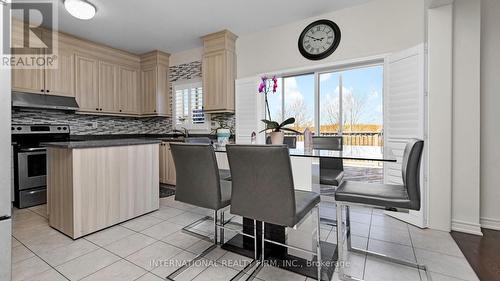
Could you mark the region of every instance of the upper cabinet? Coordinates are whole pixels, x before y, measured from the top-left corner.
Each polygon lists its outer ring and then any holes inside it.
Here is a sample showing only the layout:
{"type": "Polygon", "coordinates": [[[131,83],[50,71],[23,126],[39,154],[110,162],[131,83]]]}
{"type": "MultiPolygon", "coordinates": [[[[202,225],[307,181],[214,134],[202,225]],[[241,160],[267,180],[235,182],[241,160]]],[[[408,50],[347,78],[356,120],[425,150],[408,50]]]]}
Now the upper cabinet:
{"type": "Polygon", "coordinates": [[[139,68],[135,68],[124,66],[118,66],[118,79],[117,85],[119,94],[120,103],[120,107],[119,112],[127,114],[141,114],[141,109],[139,97],[139,88],[140,84],[139,77],[139,68]]]}
{"type": "Polygon", "coordinates": [[[50,94],[62,96],[66,96],[75,97],[75,51],[71,48],[62,44],[58,48],[57,54],[57,58],[55,62],[58,65],[54,68],[46,69],[45,72],[45,93],[50,94]]]}
{"type": "MultiPolygon", "coordinates": [[[[72,36],[67,34],[56,32],[55,67],[42,67],[34,69],[12,69],[12,87],[13,91],[76,97],[80,113],[92,114],[146,116],[170,116],[169,63],[169,54],[159,51],[153,51],[140,56],[72,36]]],[[[23,27],[21,22],[13,20],[12,29],[12,44],[22,46],[23,42],[23,27]]],[[[33,36],[30,41],[36,42],[37,37],[33,36]]],[[[48,36],[50,30],[44,30],[48,36]]]]}
{"type": "Polygon", "coordinates": [[[99,76],[99,61],[95,58],[81,54],[77,54],[75,59],[76,63],[75,71],[76,91],[76,98],[79,105],[81,111],[92,112],[99,112],[99,105],[98,78],[99,76]]]}
{"type": "Polygon", "coordinates": [[[171,116],[170,103],[169,76],[169,54],[159,51],[152,51],[141,56],[141,68],[140,72],[141,82],[141,94],[139,95],[142,107],[142,113],[146,115],[150,115],[171,116]]]}
{"type": "MultiPolygon", "coordinates": [[[[53,67],[47,67],[41,66],[37,68],[33,67],[24,69],[12,69],[12,90],[16,91],[34,93],[75,97],[75,82],[74,78],[75,64],[75,53],[74,49],[60,41],[55,50],[55,58],[53,67]]],[[[17,21],[12,21],[12,43],[14,46],[22,44],[23,31],[21,22],[17,21]]],[[[30,34],[30,42],[35,42],[42,41],[33,34],[30,34]]],[[[49,31],[43,31],[41,37],[48,36],[49,31]]]]}
{"type": "Polygon", "coordinates": [[[236,62],[235,43],[237,36],[226,29],[219,32],[213,33],[202,37],[204,46],[204,52],[202,62],[204,101],[204,111],[208,113],[218,113],[227,112],[234,113],[235,107],[234,92],[235,94],[236,62]]]}

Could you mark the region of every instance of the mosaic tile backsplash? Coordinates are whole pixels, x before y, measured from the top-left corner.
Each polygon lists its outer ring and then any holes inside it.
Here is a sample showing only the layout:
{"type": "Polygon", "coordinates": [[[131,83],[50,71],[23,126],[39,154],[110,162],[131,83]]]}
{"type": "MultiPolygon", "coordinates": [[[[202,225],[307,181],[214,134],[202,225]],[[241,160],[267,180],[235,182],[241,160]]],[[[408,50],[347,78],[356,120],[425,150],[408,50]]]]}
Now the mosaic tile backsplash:
{"type": "MultiPolygon", "coordinates": [[[[164,134],[172,131],[172,120],[168,117],[122,117],[110,116],[88,115],[78,114],[60,111],[46,110],[21,110],[12,110],[12,124],[69,124],[72,135],[97,135],[120,134],[164,134]]],[[[170,82],[187,79],[198,78],[202,75],[201,61],[195,61],[193,62],[170,67],[170,82]]],[[[234,114],[227,114],[221,117],[225,119],[227,124],[231,126],[234,132],[234,114]]],[[[212,122],[211,126],[213,130],[218,127],[217,122],[212,122]]]]}
{"type": "Polygon", "coordinates": [[[96,135],[119,134],[162,134],[169,133],[172,127],[170,118],[162,117],[125,117],[103,116],[68,113],[62,111],[40,110],[20,110],[22,111],[12,110],[12,124],[70,124],[71,135],[96,135]]]}

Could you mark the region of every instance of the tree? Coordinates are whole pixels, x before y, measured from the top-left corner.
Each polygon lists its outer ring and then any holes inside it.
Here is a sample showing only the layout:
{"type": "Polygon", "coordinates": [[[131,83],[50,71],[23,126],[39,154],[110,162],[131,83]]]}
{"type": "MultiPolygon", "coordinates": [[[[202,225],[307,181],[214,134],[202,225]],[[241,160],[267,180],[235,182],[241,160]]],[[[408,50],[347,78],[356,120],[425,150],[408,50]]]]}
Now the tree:
{"type": "Polygon", "coordinates": [[[309,116],[309,112],[303,98],[297,98],[290,101],[292,102],[286,103],[285,110],[285,116],[288,117],[294,117],[295,119],[294,127],[297,129],[301,129],[310,126],[312,122],[309,116]]]}
{"type": "Polygon", "coordinates": [[[350,124],[350,130],[352,131],[354,130],[354,126],[358,124],[361,117],[363,116],[366,103],[366,100],[362,99],[358,96],[353,94],[352,91],[346,91],[343,95],[343,99],[344,125],[350,124]]]}

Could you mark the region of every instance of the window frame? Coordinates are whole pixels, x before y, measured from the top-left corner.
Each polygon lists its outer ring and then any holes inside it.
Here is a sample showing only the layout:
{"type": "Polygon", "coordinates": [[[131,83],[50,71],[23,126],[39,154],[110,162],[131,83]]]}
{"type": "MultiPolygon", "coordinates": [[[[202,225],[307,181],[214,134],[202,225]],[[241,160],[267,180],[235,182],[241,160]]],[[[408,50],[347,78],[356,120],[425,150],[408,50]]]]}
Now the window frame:
{"type": "Polygon", "coordinates": [[[191,108],[192,100],[192,95],[190,90],[188,102],[189,114],[184,124],[177,124],[176,115],[176,107],[177,97],[176,95],[177,91],[182,90],[196,88],[202,88],[202,99],[204,99],[204,94],[202,82],[201,78],[192,78],[194,79],[179,80],[172,83],[172,125],[173,129],[179,130],[184,128],[190,131],[201,133],[210,133],[210,115],[203,111],[204,117],[205,119],[203,124],[193,124],[192,107],[191,108]]]}
{"type": "MultiPolygon", "coordinates": [[[[284,119],[285,117],[285,94],[284,79],[286,78],[314,74],[314,113],[313,111],[315,133],[316,132],[321,136],[321,128],[320,119],[321,115],[320,108],[320,75],[322,74],[343,72],[350,70],[379,66],[382,66],[382,76],[383,81],[382,90],[382,99],[384,99],[385,73],[385,66],[384,59],[361,61],[351,64],[346,64],[339,66],[323,68],[312,71],[305,71],[288,73],[284,73],[276,77],[281,80],[281,114],[284,119]]],[[[343,134],[342,97],[343,96],[342,87],[343,82],[341,77],[340,81],[339,106],[340,115],[341,121],[340,119],[339,135],[343,134]]]]}

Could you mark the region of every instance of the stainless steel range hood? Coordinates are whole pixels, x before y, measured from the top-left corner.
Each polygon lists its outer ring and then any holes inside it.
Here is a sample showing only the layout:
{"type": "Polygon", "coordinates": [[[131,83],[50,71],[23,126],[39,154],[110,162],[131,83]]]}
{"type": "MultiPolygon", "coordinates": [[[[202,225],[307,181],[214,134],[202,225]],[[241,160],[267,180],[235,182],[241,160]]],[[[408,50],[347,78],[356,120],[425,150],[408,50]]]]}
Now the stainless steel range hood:
{"type": "Polygon", "coordinates": [[[79,107],[74,97],[68,97],[51,95],[43,94],[37,94],[18,92],[12,92],[12,107],[29,108],[49,109],[58,110],[75,111],[79,109],[79,107]]]}

